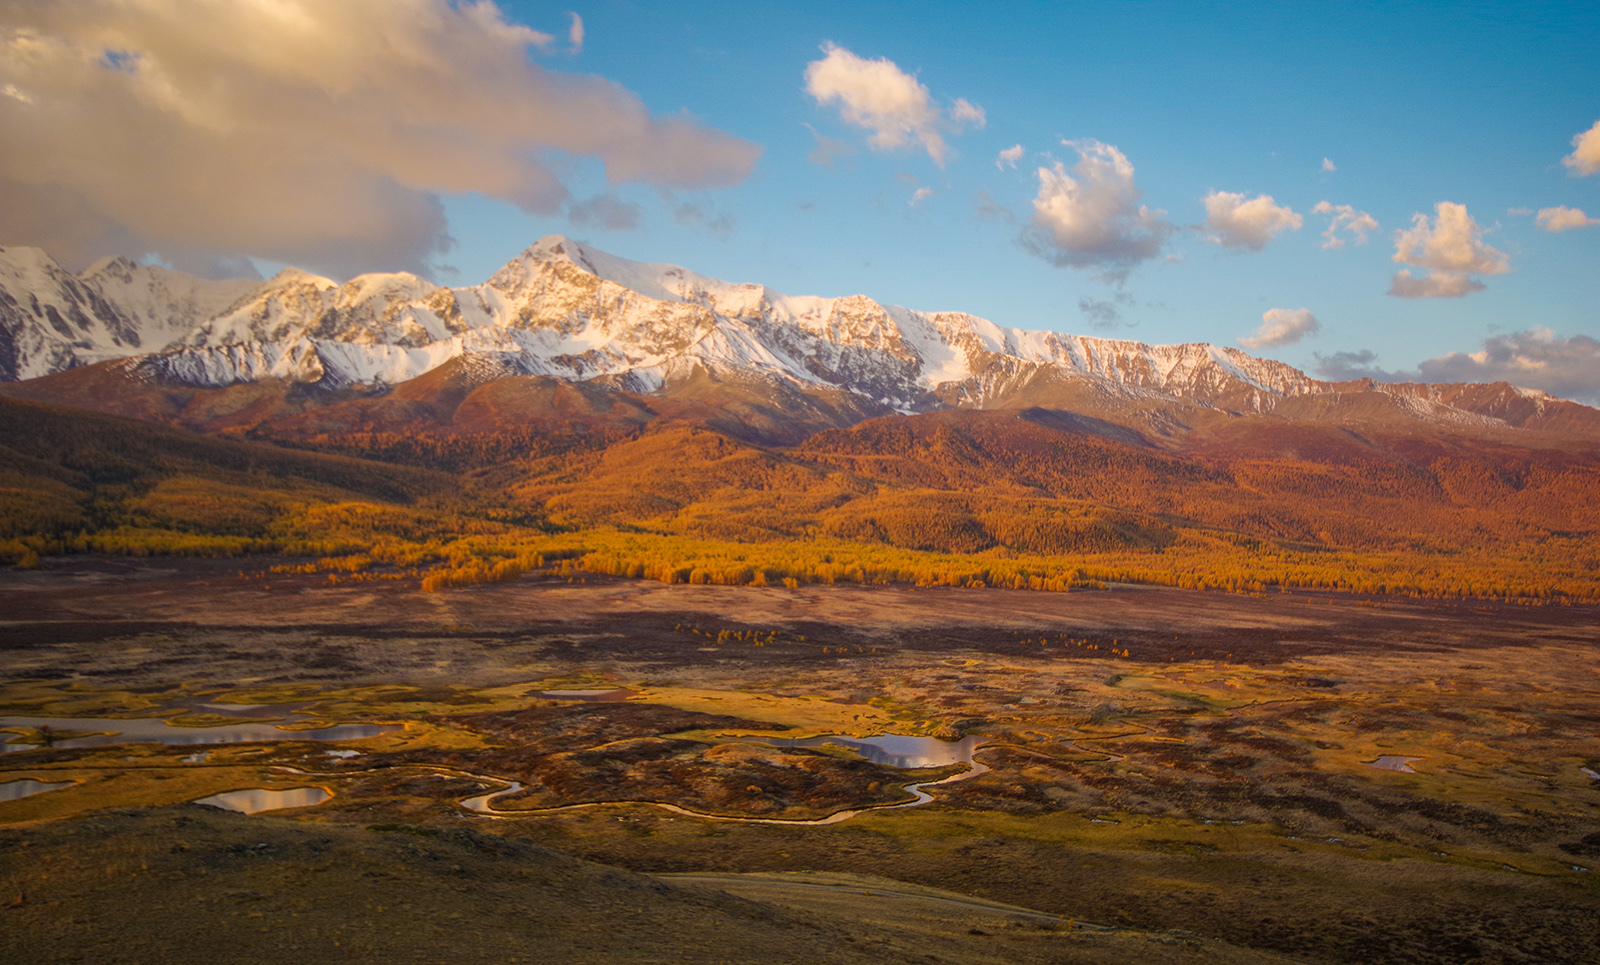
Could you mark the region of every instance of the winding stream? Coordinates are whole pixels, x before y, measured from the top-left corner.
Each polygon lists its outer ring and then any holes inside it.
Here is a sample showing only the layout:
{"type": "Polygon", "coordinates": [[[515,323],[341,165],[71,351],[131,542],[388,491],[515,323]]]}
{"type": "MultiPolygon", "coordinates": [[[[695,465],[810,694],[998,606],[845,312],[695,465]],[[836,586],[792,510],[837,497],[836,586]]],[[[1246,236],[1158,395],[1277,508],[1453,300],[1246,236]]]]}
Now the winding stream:
{"type": "MultiPolygon", "coordinates": [[[[518,781],[434,765],[407,765],[435,773],[452,775],[501,786],[497,789],[460,799],[458,805],[474,813],[493,818],[519,818],[581,809],[620,805],[644,805],[687,817],[710,821],[798,826],[833,825],[864,813],[916,807],[934,800],[933,795],[924,789],[964,781],[991,770],[972,756],[985,743],[983,738],[968,737],[958,742],[944,742],[929,738],[882,735],[870,738],[830,736],[782,742],[788,746],[817,746],[828,743],[845,745],[859,750],[872,761],[874,752],[885,757],[877,762],[900,767],[933,767],[959,763],[969,764],[968,770],[936,780],[904,784],[902,788],[913,796],[909,801],[847,809],[814,819],[761,818],[724,815],[698,811],[665,802],[633,800],[600,801],[533,809],[498,809],[492,801],[525,789],[518,781]],[[892,760],[928,761],[932,763],[893,764],[892,760]]],[[[305,777],[331,776],[280,764],[274,769],[305,777]]],[[[751,739],[763,743],[777,743],[780,739],[751,739]]]]}

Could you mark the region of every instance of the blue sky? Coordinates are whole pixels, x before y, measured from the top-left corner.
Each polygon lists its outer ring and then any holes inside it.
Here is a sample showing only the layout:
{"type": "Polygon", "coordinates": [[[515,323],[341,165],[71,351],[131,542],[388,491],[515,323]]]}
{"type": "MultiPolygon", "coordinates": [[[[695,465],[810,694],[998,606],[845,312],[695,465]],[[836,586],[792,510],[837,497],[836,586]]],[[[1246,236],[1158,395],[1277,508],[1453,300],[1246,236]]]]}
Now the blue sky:
{"type": "MultiPolygon", "coordinates": [[[[302,0],[293,45],[318,28],[340,38],[381,12],[393,22],[363,33],[351,60],[369,90],[208,41],[205,30],[266,37],[277,26],[219,14],[209,26],[165,0],[135,0],[123,19],[46,17],[24,27],[117,52],[100,66],[112,82],[244,72],[264,91],[276,85],[328,115],[329,197],[295,219],[237,211],[232,232],[175,217],[193,178],[144,192],[172,197],[159,214],[106,199],[102,226],[70,242],[15,216],[0,243],[41,243],[53,251],[121,240],[178,265],[296,262],[332,274],[409,266],[452,284],[476,283],[543,234],[564,233],[629,259],[678,263],[713,277],[764,283],[787,294],[863,294],[920,309],[969,311],[1006,325],[1160,342],[1257,340],[1251,351],[1325,373],[1416,373],[1435,379],[1508,377],[1573,397],[1595,397],[1600,365],[1600,173],[1586,174],[1575,139],[1600,123],[1600,4],[1365,3],[653,4],[609,0],[559,5],[506,1],[496,8],[431,0],[302,0]],[[493,118],[580,98],[570,124],[518,119],[521,142],[508,148],[493,118]],[[453,66],[415,89],[394,53],[432,44],[453,66]],[[1322,201],[1378,223],[1327,249],[1322,201]],[[907,113],[858,117],[894,83],[927,92],[907,113]],[[296,223],[317,231],[318,211],[373,228],[324,242],[295,236],[296,223]],[[405,135],[347,133],[390,110],[405,135]],[[482,96],[484,111],[463,123],[429,99],[472,105],[482,96]],[[517,75],[514,55],[535,64],[533,79],[517,75]],[[1272,309],[1278,330],[1258,333],[1272,309]],[[998,156],[1020,144],[1014,166],[998,156]]],[[[0,110],[39,112],[52,83],[81,99],[126,97],[103,76],[70,81],[0,60],[0,110]]],[[[236,189],[278,212],[325,179],[322,171],[289,178],[240,162],[236,189]]],[[[0,150],[0,187],[33,177],[29,203],[43,205],[38,172],[0,150]]],[[[65,185],[62,204],[101,204],[98,186],[65,185]]],[[[259,103],[209,104],[253,119],[273,112],[259,103]]]]}

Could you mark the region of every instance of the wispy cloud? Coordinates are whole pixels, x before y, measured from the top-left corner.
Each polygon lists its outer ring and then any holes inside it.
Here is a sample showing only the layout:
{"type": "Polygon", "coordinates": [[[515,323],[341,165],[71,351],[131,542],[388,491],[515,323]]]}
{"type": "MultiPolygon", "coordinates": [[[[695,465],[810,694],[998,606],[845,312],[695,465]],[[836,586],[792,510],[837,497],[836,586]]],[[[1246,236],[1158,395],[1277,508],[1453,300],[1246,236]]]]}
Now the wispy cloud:
{"type": "Polygon", "coordinates": [[[1057,266],[1102,267],[1111,280],[1123,279],[1133,266],[1156,257],[1175,228],[1166,218],[1166,213],[1140,204],[1141,193],[1135,184],[1133,166],[1117,147],[1092,140],[1062,142],[1079,153],[1079,161],[1070,171],[1060,162],[1038,169],[1039,189],[1033,203],[1034,215],[1021,240],[1025,248],[1057,266]]]}
{"type": "Polygon", "coordinates": [[[1312,312],[1306,309],[1294,309],[1272,308],[1263,313],[1263,322],[1254,335],[1238,339],[1240,344],[1252,350],[1293,344],[1319,331],[1320,325],[1312,312]]]}
{"type": "Polygon", "coordinates": [[[833,167],[837,158],[852,156],[859,153],[857,148],[845,141],[826,137],[807,125],[813,137],[814,142],[812,150],[808,153],[808,162],[819,166],[833,167]]]}
{"type": "Polygon", "coordinates": [[[1014,170],[1025,152],[1020,143],[1009,148],[1003,149],[998,153],[995,164],[997,168],[1002,169],[1008,166],[1014,170]]]}
{"type": "Polygon", "coordinates": [[[1509,261],[1504,253],[1483,243],[1481,228],[1471,217],[1464,204],[1440,202],[1435,205],[1436,216],[1432,224],[1426,214],[1414,214],[1412,228],[1396,231],[1396,251],[1391,260],[1428,270],[1428,276],[1416,277],[1407,269],[1401,269],[1394,277],[1388,294],[1399,297],[1458,297],[1484,289],[1484,285],[1471,276],[1500,274],[1509,270],[1509,261]]]}
{"type": "Polygon", "coordinates": [[[570,21],[568,35],[571,48],[574,53],[582,52],[585,36],[585,30],[582,18],[575,12],[569,12],[570,21]]]}
{"type": "Polygon", "coordinates": [[[1096,330],[1109,331],[1134,324],[1124,322],[1123,309],[1134,304],[1134,297],[1124,290],[1113,294],[1112,299],[1098,299],[1086,296],[1078,300],[1078,309],[1096,330]]]}
{"type": "Polygon", "coordinates": [[[1323,233],[1324,240],[1323,249],[1336,249],[1344,247],[1345,239],[1339,236],[1339,232],[1344,231],[1354,238],[1356,245],[1365,244],[1368,240],[1368,233],[1378,229],[1379,224],[1370,214],[1355,209],[1349,205],[1333,205],[1325,200],[1317,203],[1312,210],[1315,214],[1332,215],[1327,229],[1323,233]]]}
{"type": "Polygon", "coordinates": [[[689,201],[685,201],[673,209],[674,220],[679,224],[702,226],[716,237],[723,238],[731,236],[736,228],[736,221],[732,216],[724,212],[718,212],[708,204],[689,201]]]}
{"type": "Polygon", "coordinates": [[[744,180],[761,152],[758,146],[682,115],[654,118],[638,97],[608,79],[551,72],[528,57],[551,44],[553,35],[508,21],[494,4],[422,0],[276,0],[272,3],[202,0],[79,0],[73,3],[7,3],[0,39],[0,86],[19,92],[0,101],[0,234],[43,246],[71,264],[110,252],[249,256],[300,264],[338,275],[373,268],[423,270],[452,243],[439,195],[474,192],[550,215],[570,199],[556,156],[597,158],[611,183],[636,182],[669,189],[720,187],[744,180]],[[106,50],[119,51],[119,62],[106,63],[106,50]]]}
{"type": "Polygon", "coordinates": [[[607,192],[580,202],[575,202],[569,205],[566,213],[569,220],[575,225],[597,227],[609,231],[630,230],[638,227],[643,210],[639,204],[623,200],[613,193],[607,192]]]}
{"type": "Polygon", "coordinates": [[[1278,205],[1271,196],[1263,194],[1247,200],[1244,194],[1212,190],[1203,200],[1207,214],[1206,226],[1214,233],[1210,239],[1224,246],[1258,251],[1263,249],[1277,233],[1287,230],[1296,230],[1303,226],[1303,217],[1286,206],[1278,205]]]}
{"type": "Polygon", "coordinates": [[[1321,171],[1328,173],[1332,173],[1337,171],[1337,166],[1328,157],[1323,157],[1321,164],[1321,171]]]}
{"type": "Polygon", "coordinates": [[[948,150],[944,136],[971,127],[983,128],[987,118],[982,108],[958,97],[947,112],[934,101],[927,87],[886,58],[866,59],[829,42],[822,47],[825,57],[808,64],[805,72],[806,90],[820,105],[837,105],[843,121],[871,132],[869,143],[874,149],[895,149],[919,143],[937,165],[944,166],[948,150]]]}

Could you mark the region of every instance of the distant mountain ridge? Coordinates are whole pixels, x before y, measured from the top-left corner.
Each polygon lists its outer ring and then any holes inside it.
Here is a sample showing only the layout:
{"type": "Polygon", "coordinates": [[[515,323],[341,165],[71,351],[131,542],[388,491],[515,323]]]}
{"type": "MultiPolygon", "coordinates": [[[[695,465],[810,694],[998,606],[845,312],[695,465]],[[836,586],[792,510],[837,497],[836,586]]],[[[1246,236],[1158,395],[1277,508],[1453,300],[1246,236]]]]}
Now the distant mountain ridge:
{"type": "Polygon", "coordinates": [[[782,295],[761,285],[723,282],[674,266],[629,262],[558,235],[533,244],[481,285],[447,289],[406,273],[361,275],[344,284],[292,268],[260,281],[205,281],[168,269],[109,258],[74,276],[35,248],[0,247],[0,381],[29,379],[118,358],[128,377],[163,384],[213,388],[277,380],[334,390],[403,384],[460,358],[473,383],[531,374],[651,395],[702,377],[771,389],[773,393],[848,392],[860,414],[1038,406],[1113,415],[1138,410],[1149,425],[1163,406],[1336,421],[1353,413],[1482,427],[1600,426],[1600,411],[1507,384],[1451,386],[1318,381],[1288,365],[1210,343],[1164,345],[1013,329],[958,311],[931,313],[884,305],[862,295],[833,298],[782,295]]]}

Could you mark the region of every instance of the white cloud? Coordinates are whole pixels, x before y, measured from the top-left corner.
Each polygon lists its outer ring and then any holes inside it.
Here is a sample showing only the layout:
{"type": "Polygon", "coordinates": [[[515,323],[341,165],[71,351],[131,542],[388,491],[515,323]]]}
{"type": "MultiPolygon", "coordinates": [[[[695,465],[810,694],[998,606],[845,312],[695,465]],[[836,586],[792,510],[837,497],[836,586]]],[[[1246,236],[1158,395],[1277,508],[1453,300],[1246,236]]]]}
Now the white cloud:
{"type": "Polygon", "coordinates": [[[1440,201],[1435,207],[1436,216],[1433,225],[1425,214],[1414,214],[1412,228],[1396,231],[1396,251],[1391,260],[1429,270],[1430,275],[1418,278],[1403,268],[1394,277],[1389,294],[1398,297],[1459,297],[1485,288],[1471,275],[1504,273],[1510,269],[1507,255],[1481,242],[1482,231],[1462,204],[1440,201]]]}
{"type": "Polygon", "coordinates": [[[957,98],[953,104],[950,113],[951,120],[960,126],[969,126],[981,129],[986,126],[986,111],[981,107],[973,104],[962,98],[957,98]]]}
{"type": "Polygon", "coordinates": [[[554,213],[568,200],[562,157],[596,157],[610,182],[639,182],[670,189],[727,186],[749,175],[761,148],[683,115],[654,119],[638,97],[605,78],[555,73],[529,61],[529,48],[547,47],[552,36],[505,20],[495,4],[422,0],[81,0],[73,3],[8,3],[0,33],[0,87],[12,86],[33,102],[0,97],[0,229],[8,241],[41,245],[68,263],[82,264],[104,253],[250,256],[341,274],[377,268],[422,270],[451,243],[438,194],[476,192],[539,213],[554,213]]]}
{"type": "Polygon", "coordinates": [[[569,41],[574,53],[582,51],[585,37],[585,29],[581,16],[575,12],[570,12],[569,41]]]}
{"type": "Polygon", "coordinates": [[[1337,167],[1329,158],[1325,157],[1322,161],[1321,166],[1322,171],[1330,173],[1337,171],[1337,167]]]}
{"type": "Polygon", "coordinates": [[[1438,272],[1414,277],[1409,269],[1400,269],[1392,279],[1388,294],[1395,297],[1414,298],[1443,297],[1458,297],[1484,290],[1485,285],[1468,275],[1438,272]]]}
{"type": "Polygon", "coordinates": [[[915,206],[934,194],[933,189],[925,186],[916,189],[908,203],[911,206],[915,206]]]}
{"type": "Polygon", "coordinates": [[[1600,172],[1600,119],[1589,129],[1574,136],[1571,141],[1575,151],[1563,158],[1563,163],[1577,176],[1586,176],[1600,172]]]}
{"type": "Polygon", "coordinates": [[[1340,352],[1328,357],[1319,356],[1318,376],[1335,381],[1366,377],[1388,382],[1404,381],[1484,383],[1502,381],[1591,405],[1600,405],[1600,341],[1584,334],[1562,339],[1545,327],[1486,338],[1478,351],[1467,353],[1455,352],[1423,361],[1415,371],[1386,371],[1376,366],[1377,357],[1372,351],[1340,352]]]}
{"type": "Polygon", "coordinates": [[[1260,251],[1279,231],[1299,229],[1303,224],[1303,217],[1286,206],[1277,205],[1272,197],[1264,194],[1247,200],[1242,193],[1221,192],[1212,190],[1203,200],[1207,213],[1207,227],[1216,233],[1212,239],[1225,246],[1260,251]]]}
{"type": "Polygon", "coordinates": [[[1247,348],[1256,349],[1275,347],[1296,343],[1305,337],[1319,331],[1320,325],[1312,312],[1306,309],[1292,309],[1272,308],[1263,313],[1263,322],[1254,335],[1238,339],[1239,343],[1247,348]]]}
{"type": "Polygon", "coordinates": [[[582,202],[576,202],[568,206],[567,217],[574,225],[598,227],[607,230],[630,230],[638,227],[643,208],[636,203],[623,200],[609,191],[582,202]]]}
{"type": "Polygon", "coordinates": [[[1535,220],[1539,227],[1550,232],[1559,232],[1596,225],[1600,225],[1600,219],[1590,218],[1580,209],[1561,206],[1539,209],[1535,220]]]}
{"type": "Polygon", "coordinates": [[[927,87],[886,58],[866,59],[829,42],[822,47],[825,57],[806,65],[806,90],[820,105],[837,104],[843,121],[873,132],[869,142],[874,149],[897,149],[913,142],[920,143],[936,163],[943,167],[948,149],[943,135],[970,126],[982,128],[987,120],[983,109],[963,99],[956,99],[947,116],[933,100],[927,87]]]}
{"type": "Polygon", "coordinates": [[[1008,166],[1015,170],[1025,151],[1020,143],[1009,148],[1001,150],[998,154],[995,163],[997,168],[1003,169],[1008,166]]]}
{"type": "Polygon", "coordinates": [[[1139,204],[1141,194],[1134,182],[1134,167],[1116,147],[1091,140],[1062,143],[1078,151],[1079,161],[1070,172],[1059,162],[1037,169],[1040,186],[1033,203],[1034,216],[1021,241],[1029,250],[1059,266],[1104,266],[1112,277],[1124,277],[1130,267],[1157,256],[1174,227],[1161,211],[1139,204]]]}
{"type": "Polygon", "coordinates": [[[1344,247],[1345,239],[1337,235],[1341,230],[1350,234],[1358,245],[1368,242],[1368,233],[1377,230],[1379,226],[1378,222],[1366,212],[1357,210],[1349,205],[1333,205],[1325,200],[1317,203],[1312,210],[1316,214],[1332,215],[1328,228],[1323,233],[1324,240],[1323,249],[1335,249],[1344,247]]]}

